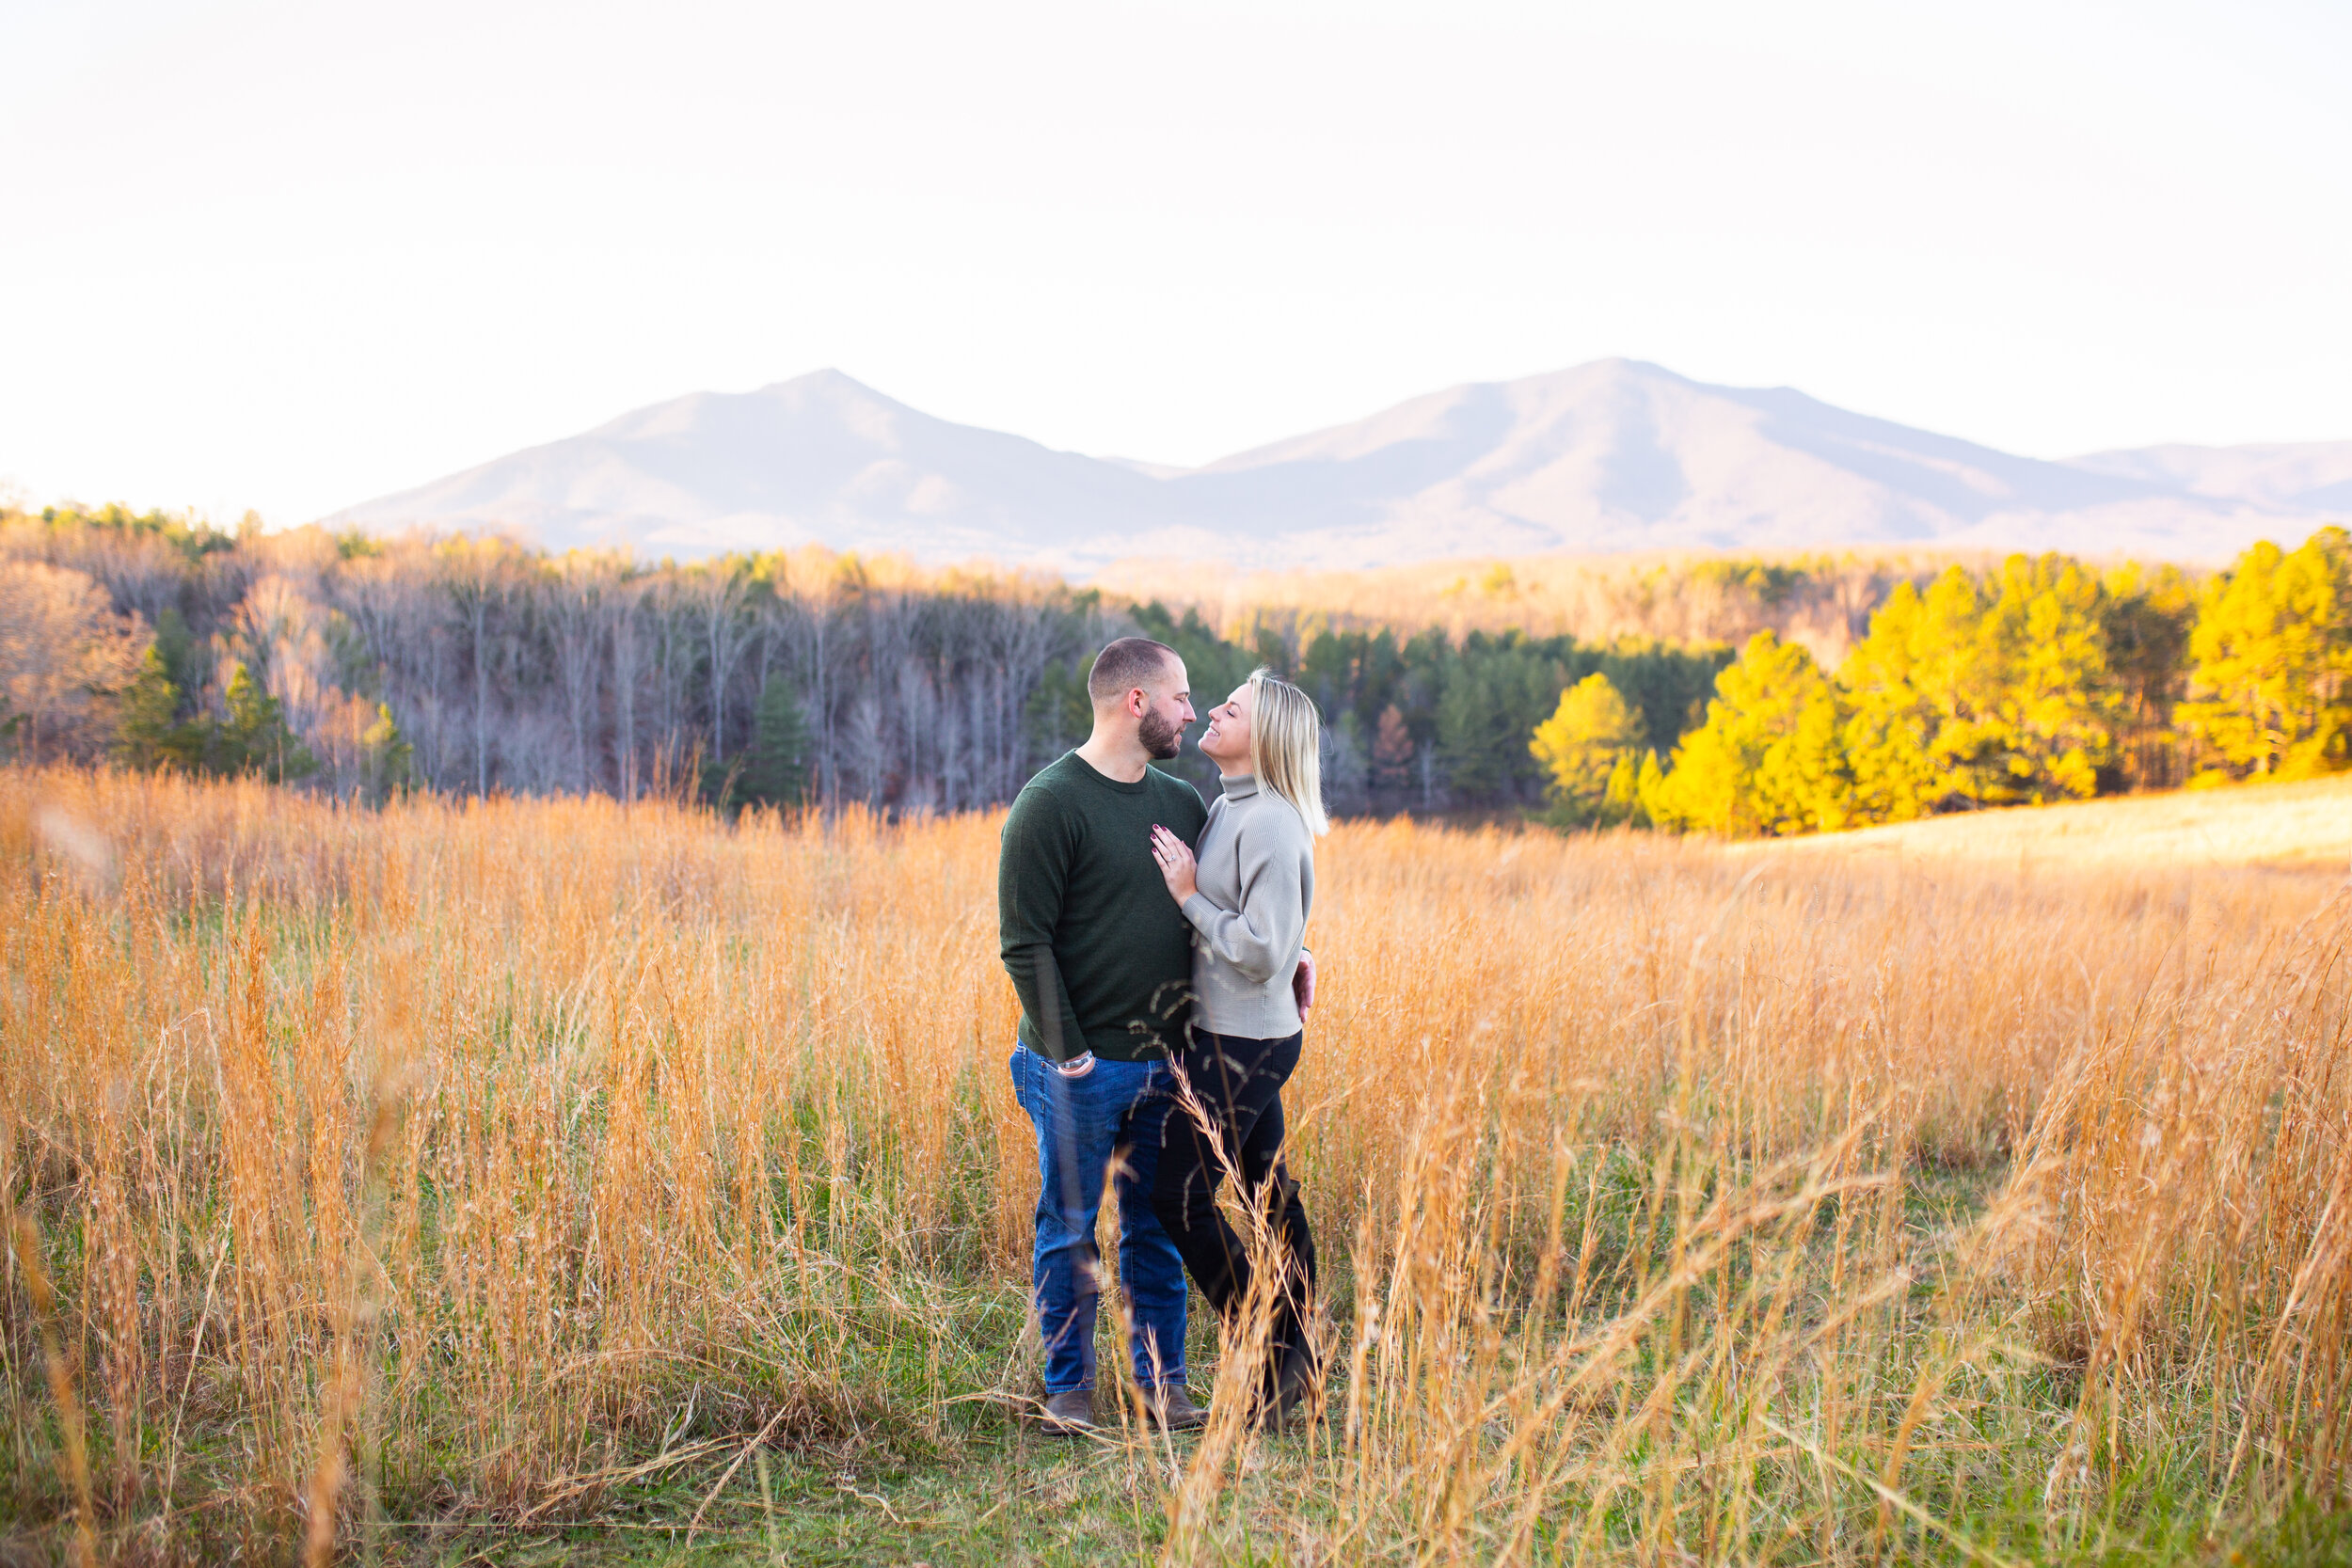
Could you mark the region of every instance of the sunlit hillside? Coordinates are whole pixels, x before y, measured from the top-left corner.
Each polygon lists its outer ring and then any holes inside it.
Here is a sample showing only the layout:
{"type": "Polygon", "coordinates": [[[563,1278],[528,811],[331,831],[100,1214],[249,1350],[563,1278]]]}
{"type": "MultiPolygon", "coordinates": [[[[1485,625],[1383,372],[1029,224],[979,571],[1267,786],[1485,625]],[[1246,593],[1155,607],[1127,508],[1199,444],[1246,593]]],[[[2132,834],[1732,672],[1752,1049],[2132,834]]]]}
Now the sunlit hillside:
{"type": "Polygon", "coordinates": [[[1913,822],[1741,847],[1741,852],[1828,856],[1914,862],[1973,862],[1991,865],[2161,870],[2210,866],[2258,866],[2352,873],[2352,775],[2293,783],[2242,785],[2010,810],[1958,814],[1913,822]]]}

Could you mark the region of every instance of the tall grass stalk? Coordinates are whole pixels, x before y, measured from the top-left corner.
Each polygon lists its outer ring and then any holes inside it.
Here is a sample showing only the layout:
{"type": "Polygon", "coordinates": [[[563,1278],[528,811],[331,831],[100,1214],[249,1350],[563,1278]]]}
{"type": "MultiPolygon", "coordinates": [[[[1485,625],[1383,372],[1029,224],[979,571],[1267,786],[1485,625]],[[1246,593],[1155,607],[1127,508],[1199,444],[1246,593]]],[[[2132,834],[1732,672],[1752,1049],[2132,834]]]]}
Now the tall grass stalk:
{"type": "MultiPolygon", "coordinates": [[[[1127,1425],[1168,1509],[1135,1543],[1181,1562],[1270,1552],[1320,1561],[2006,1560],[2197,1542],[2346,1497],[2352,1411],[2352,1018],[2344,894],[2320,875],[2109,869],[2079,875],[1735,856],[1696,844],[1393,825],[1345,824],[1326,843],[1314,942],[1326,977],[1290,1101],[1294,1164],[1325,1241],[1323,1423],[1279,1438],[1240,1419],[1271,1300],[1227,1343],[1205,1436],[1179,1445],[1127,1425]]],[[[370,1551],[377,1513],[517,1523],[582,1518],[660,1477],[727,1483],[770,1443],[874,1442],[952,1465],[1035,1374],[1022,1327],[1035,1153],[1004,1072],[1016,1016],[993,953],[994,819],[714,818],[669,802],[413,800],[373,812],[244,784],[24,768],[0,772],[0,1202],[25,1216],[0,1291],[0,1507],[100,1556],[370,1551]]]]}

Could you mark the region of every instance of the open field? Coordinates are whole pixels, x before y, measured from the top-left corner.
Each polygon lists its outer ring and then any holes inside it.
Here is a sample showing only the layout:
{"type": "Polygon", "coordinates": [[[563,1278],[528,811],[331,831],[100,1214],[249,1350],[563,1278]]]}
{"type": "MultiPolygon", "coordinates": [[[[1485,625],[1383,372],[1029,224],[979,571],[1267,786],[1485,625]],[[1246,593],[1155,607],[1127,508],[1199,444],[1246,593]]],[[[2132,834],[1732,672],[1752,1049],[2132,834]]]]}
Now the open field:
{"type": "Polygon", "coordinates": [[[2343,873],[2111,863],[2019,876],[2016,861],[1739,853],[1662,839],[1345,825],[1325,843],[1313,939],[1327,985],[1294,1093],[1297,1163],[1328,1263],[1329,1418],[1306,1435],[1251,1437],[1226,1395],[1250,1356],[1195,1321],[1196,1386],[1217,1386],[1219,1417],[1199,1439],[1053,1445],[1009,1419],[1036,1375],[1022,1324],[1034,1153],[1004,1077],[1013,1005],[993,958],[994,818],[726,824],[660,803],[418,800],[372,813],[241,783],[0,770],[0,1189],[20,1221],[0,1284],[0,1559],[723,1561],[1418,1561],[2352,1560],[2352,992],[2343,873]]]}
{"type": "Polygon", "coordinates": [[[2257,866],[2352,875],[2352,777],[2340,776],[2288,784],[2262,784],[2095,800],[2037,808],[1966,814],[1742,847],[1747,855],[1783,851],[1922,863],[1959,862],[2042,870],[2257,866]]]}

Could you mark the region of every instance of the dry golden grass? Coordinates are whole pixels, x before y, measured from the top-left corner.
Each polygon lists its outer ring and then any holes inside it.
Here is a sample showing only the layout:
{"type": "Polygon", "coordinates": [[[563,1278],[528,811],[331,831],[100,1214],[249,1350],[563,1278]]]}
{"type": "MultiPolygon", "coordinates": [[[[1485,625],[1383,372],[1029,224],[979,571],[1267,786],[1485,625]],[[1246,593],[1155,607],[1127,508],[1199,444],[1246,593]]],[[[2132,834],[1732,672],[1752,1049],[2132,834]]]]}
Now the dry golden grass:
{"type": "MultiPolygon", "coordinates": [[[[1329,1420],[1304,1438],[1255,1438],[1224,1410],[1197,1447],[1133,1451],[1153,1520],[1130,1549],[1168,1558],[1875,1561],[1889,1553],[2010,1559],[2200,1540],[2344,1495],[2352,1430],[2352,993],[2338,880],[2280,872],[2123,869],[2038,877],[1813,856],[1761,860],[1661,840],[1447,830],[1343,825],[1324,847],[1315,932],[1326,985],[1291,1101],[1298,1168],[1328,1259],[1329,1420]]],[[[1023,1393],[1030,1134],[1004,1080],[1014,1007],[993,957],[994,818],[739,825],[660,804],[418,801],[373,814],[254,786],[23,769],[0,773],[0,1182],[26,1227],[0,1294],[0,1505],[40,1538],[121,1557],[332,1551],[381,1511],[516,1521],[592,1517],[652,1476],[723,1477],[756,1443],[885,1442],[951,1467],[1003,1419],[979,1395],[1023,1393]]],[[[1245,1342],[1216,1369],[1221,1392],[1247,1373],[1245,1342]]]]}
{"type": "Polygon", "coordinates": [[[2284,784],[2264,784],[2088,801],[2033,809],[1964,814],[1743,847],[1749,855],[1777,851],[1923,862],[1964,862],[2043,870],[2266,866],[2343,874],[2352,870],[2352,775],[2284,784]]]}

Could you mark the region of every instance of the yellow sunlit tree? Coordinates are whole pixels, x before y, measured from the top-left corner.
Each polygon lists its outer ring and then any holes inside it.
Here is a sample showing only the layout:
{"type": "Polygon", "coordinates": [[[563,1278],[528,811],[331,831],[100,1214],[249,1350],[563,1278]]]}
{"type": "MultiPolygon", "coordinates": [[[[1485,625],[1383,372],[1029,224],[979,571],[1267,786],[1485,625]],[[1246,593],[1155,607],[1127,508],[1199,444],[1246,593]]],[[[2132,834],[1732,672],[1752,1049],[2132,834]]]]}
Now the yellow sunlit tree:
{"type": "Polygon", "coordinates": [[[1643,802],[1660,824],[1735,836],[1783,835],[1839,829],[1851,821],[1853,791],[1841,732],[1843,717],[1836,690],[1802,643],[1782,643],[1770,630],[1758,632],[1717,679],[1717,697],[1708,704],[1706,721],[1677,747],[1673,766],[1643,802]]]}
{"type": "Polygon", "coordinates": [[[2245,777],[2292,778],[2352,766],[2352,536],[2339,527],[2318,531],[2292,553],[2265,541],[2241,554],[2228,574],[2208,586],[2190,641],[2193,698],[2177,708],[2179,722],[2206,752],[2211,763],[2195,783],[2206,784],[2245,777]]]}
{"type": "Polygon", "coordinates": [[[2097,790],[2099,769],[2111,761],[2122,701],[2108,680],[2104,587],[2095,575],[2062,556],[2006,560],[1995,580],[1975,642],[1976,667],[1989,689],[1983,701],[1986,749],[1994,767],[1988,796],[2004,803],[2039,803],[2064,798],[2088,798],[2097,790]]]}
{"type": "Polygon", "coordinates": [[[1844,735],[1854,784],[1853,817],[1865,821],[1906,820],[1944,806],[2033,802],[2090,795],[2111,757],[2122,700],[2109,677],[2106,655],[2106,592],[2097,578],[2064,558],[2015,556],[1982,584],[1955,565],[1921,594],[1901,584],[1872,618],[1871,630],[1839,673],[1853,707],[1844,735]]]}
{"type": "Polygon", "coordinates": [[[1535,728],[1528,749],[1547,772],[1547,787],[1559,819],[1573,824],[1625,821],[1640,811],[1635,786],[1645,737],[1644,721],[1606,675],[1597,672],[1562,692],[1557,710],[1535,728]]]}
{"type": "MultiPolygon", "coordinates": [[[[1852,804],[1857,818],[1869,821],[1907,820],[1931,811],[1941,790],[1943,771],[1931,749],[1950,709],[1953,661],[1938,656],[1930,630],[1930,608],[1911,583],[1904,581],[1871,618],[1869,635],[1851,653],[1839,673],[1852,706],[1846,724],[1845,744],[1854,789],[1852,804]]],[[[1963,573],[1953,581],[1973,613],[1973,589],[1963,573]]],[[[1948,615],[1953,592],[1946,590],[1942,609],[1948,615]]]]}

